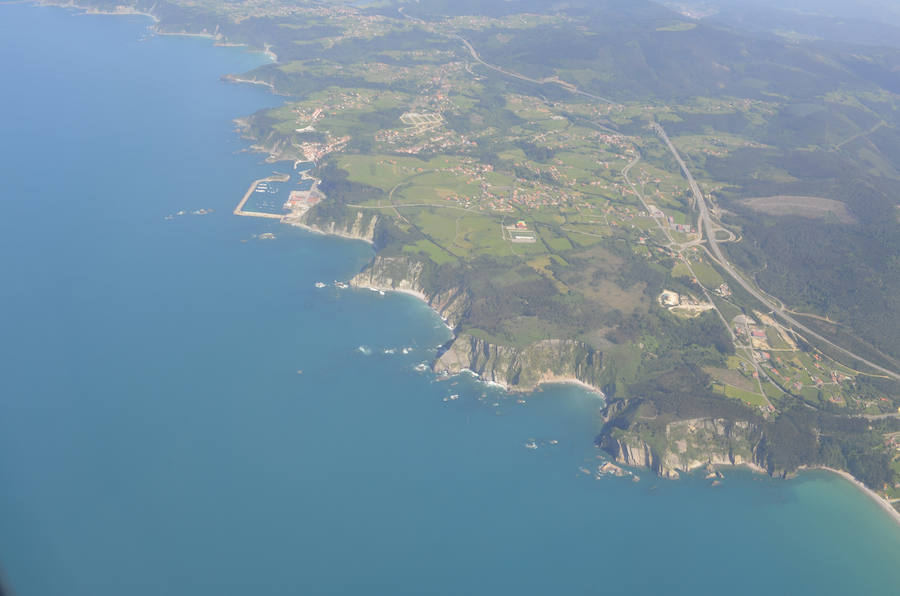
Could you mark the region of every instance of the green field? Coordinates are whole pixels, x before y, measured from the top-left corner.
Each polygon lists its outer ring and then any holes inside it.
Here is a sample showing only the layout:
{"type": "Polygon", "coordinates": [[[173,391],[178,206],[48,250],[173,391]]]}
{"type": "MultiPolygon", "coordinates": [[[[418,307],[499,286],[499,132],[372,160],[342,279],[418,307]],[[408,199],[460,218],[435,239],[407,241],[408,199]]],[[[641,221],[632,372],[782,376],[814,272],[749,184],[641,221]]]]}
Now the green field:
{"type": "Polygon", "coordinates": [[[707,288],[714,288],[724,283],[724,280],[718,272],[711,266],[704,262],[692,262],[691,267],[700,283],[707,288]]]}
{"type": "Polygon", "coordinates": [[[767,401],[763,395],[756,393],[743,390],[727,384],[714,384],[714,389],[719,393],[730,398],[738,399],[753,406],[763,406],[767,405],[767,401]]]}

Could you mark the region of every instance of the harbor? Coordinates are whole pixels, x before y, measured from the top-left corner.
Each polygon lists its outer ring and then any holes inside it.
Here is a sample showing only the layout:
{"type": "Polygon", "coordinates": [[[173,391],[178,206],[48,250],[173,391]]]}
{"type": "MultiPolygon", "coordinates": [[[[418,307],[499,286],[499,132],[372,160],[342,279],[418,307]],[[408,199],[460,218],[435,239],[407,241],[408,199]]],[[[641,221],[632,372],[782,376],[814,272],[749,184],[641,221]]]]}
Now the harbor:
{"type": "Polygon", "coordinates": [[[249,200],[253,197],[258,194],[268,195],[277,193],[271,191],[278,188],[273,185],[270,187],[270,183],[286,183],[291,179],[290,175],[276,172],[269,176],[253,181],[236,207],[233,212],[235,215],[242,216],[257,217],[281,220],[282,214],[260,210],[261,207],[264,208],[269,206],[267,201],[255,200],[252,209],[245,209],[249,200]]]}
{"type": "Polygon", "coordinates": [[[298,162],[293,165],[298,174],[296,187],[291,187],[292,174],[276,172],[267,177],[255,180],[250,185],[233,212],[236,215],[280,220],[289,215],[304,215],[307,210],[321,201],[324,197],[317,188],[318,180],[306,174],[315,164],[311,162],[298,162]]]}

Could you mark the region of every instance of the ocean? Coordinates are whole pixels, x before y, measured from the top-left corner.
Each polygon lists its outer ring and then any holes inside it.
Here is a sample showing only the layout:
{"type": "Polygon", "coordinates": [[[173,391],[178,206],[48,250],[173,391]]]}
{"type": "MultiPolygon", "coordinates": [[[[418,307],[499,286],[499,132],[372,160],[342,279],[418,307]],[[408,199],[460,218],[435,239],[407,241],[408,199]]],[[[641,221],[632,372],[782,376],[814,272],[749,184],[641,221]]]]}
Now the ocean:
{"type": "Polygon", "coordinates": [[[465,377],[442,380],[418,369],[450,335],[437,316],[413,297],[313,285],[351,277],[373,256],[364,243],[310,234],[269,220],[235,217],[230,212],[251,182],[282,166],[263,163],[234,132],[233,119],[281,102],[262,87],[224,83],[221,75],[244,72],[266,59],[245,49],[216,47],[207,39],[147,36],[147,18],[89,16],[58,8],[3,4],[0,8],[0,182],[0,568],[11,593],[20,596],[368,594],[628,594],[891,593],[900,583],[900,527],[848,482],[819,471],[781,482],[735,469],[715,488],[700,476],[665,482],[639,470],[640,481],[585,475],[579,468],[596,469],[600,399],[575,387],[553,385],[519,399],[465,377]]]}

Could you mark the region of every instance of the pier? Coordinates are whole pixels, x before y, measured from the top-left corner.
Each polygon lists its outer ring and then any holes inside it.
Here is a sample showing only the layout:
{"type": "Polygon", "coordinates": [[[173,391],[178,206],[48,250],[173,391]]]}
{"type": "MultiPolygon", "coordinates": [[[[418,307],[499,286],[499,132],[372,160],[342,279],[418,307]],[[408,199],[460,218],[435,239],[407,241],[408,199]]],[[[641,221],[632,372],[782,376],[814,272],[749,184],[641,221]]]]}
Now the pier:
{"type": "Polygon", "coordinates": [[[257,217],[273,219],[281,219],[283,216],[279,214],[268,213],[255,211],[245,211],[244,206],[256,189],[259,184],[267,182],[278,182],[283,183],[290,180],[290,174],[273,173],[272,175],[264,178],[253,181],[241,200],[233,211],[234,215],[242,216],[257,217]]]}

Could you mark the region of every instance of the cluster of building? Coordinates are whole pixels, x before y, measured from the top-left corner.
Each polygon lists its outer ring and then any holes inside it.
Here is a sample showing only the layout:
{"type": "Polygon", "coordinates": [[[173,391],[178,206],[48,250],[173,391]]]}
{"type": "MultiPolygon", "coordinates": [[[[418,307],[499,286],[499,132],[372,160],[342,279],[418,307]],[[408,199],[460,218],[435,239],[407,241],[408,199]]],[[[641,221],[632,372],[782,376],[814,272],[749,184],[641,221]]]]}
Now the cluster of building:
{"type": "Polygon", "coordinates": [[[497,18],[493,17],[474,15],[465,15],[452,17],[446,20],[446,24],[453,31],[460,29],[478,30],[498,28],[509,28],[532,27],[543,24],[548,24],[569,21],[569,17],[559,14],[552,15],[532,14],[516,14],[497,18]]]}
{"type": "MultiPolygon", "coordinates": [[[[884,442],[885,440],[885,445],[888,449],[896,451],[900,451],[900,433],[893,433],[885,435],[884,442]]],[[[896,488],[900,483],[895,483],[896,488]]],[[[898,412],[900,412],[900,408],[898,408],[898,412]]]]}
{"type": "Polygon", "coordinates": [[[746,323],[734,324],[734,332],[736,336],[750,338],[751,344],[754,348],[768,348],[767,337],[766,330],[762,327],[746,323]]]}
{"type": "Polygon", "coordinates": [[[535,243],[537,239],[534,231],[530,229],[525,221],[519,219],[515,224],[508,226],[504,226],[505,236],[510,242],[517,243],[535,243]]]}
{"type": "Polygon", "coordinates": [[[332,43],[349,38],[370,38],[387,33],[396,27],[392,21],[381,15],[373,14],[365,14],[348,4],[332,3],[296,3],[268,0],[244,0],[240,2],[216,3],[215,11],[226,14],[230,20],[236,23],[252,18],[295,17],[302,17],[306,20],[315,22],[318,17],[343,26],[342,32],[328,40],[332,43]]]}
{"type": "Polygon", "coordinates": [[[700,301],[694,297],[689,295],[682,295],[673,291],[664,289],[658,297],[658,303],[669,310],[678,314],[689,316],[695,316],[700,313],[715,308],[711,303],[700,301]]]}
{"type": "Polygon", "coordinates": [[[289,199],[283,204],[284,208],[289,210],[296,214],[301,215],[323,200],[324,196],[314,187],[309,190],[296,190],[290,192],[289,199]]]}
{"type": "Polygon", "coordinates": [[[476,143],[464,136],[451,131],[441,131],[427,138],[419,138],[423,132],[410,127],[406,129],[393,129],[376,133],[375,140],[386,145],[385,149],[398,153],[413,155],[463,150],[475,147],[476,143]]]}
{"type": "Polygon", "coordinates": [[[694,227],[690,225],[686,224],[679,224],[674,222],[672,217],[670,215],[667,219],[671,229],[679,232],[688,233],[694,233],[695,231],[694,227]]]}
{"type": "Polygon", "coordinates": [[[727,283],[722,283],[717,287],[713,289],[713,293],[721,297],[728,297],[732,295],[730,288],[727,283]]]}
{"type": "MultiPolygon", "coordinates": [[[[800,392],[811,383],[814,388],[821,390],[827,385],[838,387],[843,382],[852,378],[836,370],[831,370],[829,374],[829,380],[825,380],[820,376],[808,370],[796,359],[785,360],[778,356],[772,356],[768,351],[757,349],[751,352],[755,360],[760,363],[761,367],[773,381],[787,391],[800,392]],[[809,378],[807,382],[803,382],[805,378],[809,378]]],[[[828,398],[830,402],[840,405],[847,405],[839,391],[831,394],[828,398]]],[[[857,397],[857,405],[861,405],[857,397]]],[[[821,370],[820,365],[815,366],[821,370]]]]}
{"type": "Polygon", "coordinates": [[[764,361],[768,361],[771,359],[771,355],[768,351],[760,350],[754,350],[752,353],[755,360],[759,362],[764,361]]]}
{"type": "Polygon", "coordinates": [[[351,138],[350,135],[338,138],[330,139],[326,143],[310,142],[302,142],[294,145],[295,149],[301,154],[306,161],[318,162],[327,154],[340,151],[344,149],[351,138]]]}
{"type": "Polygon", "coordinates": [[[292,105],[291,111],[297,116],[297,127],[309,126],[331,114],[335,114],[351,110],[357,110],[365,107],[380,98],[381,94],[374,92],[362,92],[331,88],[315,100],[310,100],[292,105]]]}

